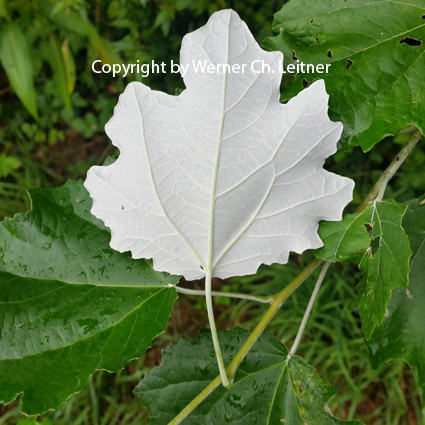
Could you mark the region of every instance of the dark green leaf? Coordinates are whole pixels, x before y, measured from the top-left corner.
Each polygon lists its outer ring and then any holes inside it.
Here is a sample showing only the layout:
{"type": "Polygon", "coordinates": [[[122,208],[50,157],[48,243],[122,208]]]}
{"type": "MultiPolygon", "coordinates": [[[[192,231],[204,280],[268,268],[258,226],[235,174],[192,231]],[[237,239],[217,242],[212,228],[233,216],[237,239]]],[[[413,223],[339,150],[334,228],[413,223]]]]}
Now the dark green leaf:
{"type": "Polygon", "coordinates": [[[11,22],[3,25],[0,34],[0,59],[12,87],[16,94],[33,117],[37,119],[38,115],[36,101],[36,93],[33,78],[33,69],[29,47],[25,36],[19,27],[14,23],[11,22]]]}
{"type": "Polygon", "coordinates": [[[387,309],[387,304],[391,296],[392,289],[407,285],[411,252],[408,239],[402,226],[402,219],[408,205],[396,203],[392,200],[374,203],[372,214],[372,245],[367,251],[359,267],[365,275],[365,279],[359,304],[359,308],[362,324],[362,328],[366,338],[370,338],[376,326],[383,322],[387,309]]]}
{"type": "Polygon", "coordinates": [[[388,135],[394,134],[412,123],[425,134],[425,95],[423,73],[425,66],[425,5],[423,0],[336,0],[332,1],[314,0],[293,0],[286,4],[275,15],[273,26],[278,35],[265,41],[267,49],[283,51],[286,65],[290,63],[319,64],[330,64],[329,73],[311,73],[287,74],[284,79],[284,101],[293,96],[305,86],[318,78],[324,78],[330,98],[329,109],[332,119],[344,122],[344,139],[367,150],[388,135]]]}
{"type": "Polygon", "coordinates": [[[0,224],[0,402],[8,403],[23,391],[22,407],[25,412],[35,414],[57,407],[71,395],[84,387],[90,374],[98,369],[117,370],[144,353],[155,336],[164,331],[176,296],[176,290],[168,284],[177,283],[177,278],[155,272],[146,260],[132,260],[129,255],[116,252],[109,247],[110,234],[102,224],[90,214],[91,201],[81,182],[70,181],[61,188],[31,191],[33,209],[27,214],[21,214],[0,224]]]}
{"type": "Polygon", "coordinates": [[[413,253],[408,287],[394,290],[388,306],[388,314],[381,326],[377,328],[369,342],[371,353],[376,365],[380,365],[392,359],[403,359],[411,366],[417,368],[419,381],[423,394],[425,394],[425,205],[424,201],[415,200],[411,204],[404,217],[403,224],[410,241],[413,253]]]}
{"type": "Polygon", "coordinates": [[[360,256],[362,251],[369,247],[371,239],[369,233],[364,225],[370,223],[372,211],[372,208],[368,208],[360,213],[345,215],[341,221],[337,222],[321,222],[319,229],[319,235],[325,246],[315,251],[315,256],[323,260],[332,262],[341,261],[350,262],[360,260],[360,256]]]}
{"type": "MultiPolygon", "coordinates": [[[[234,425],[271,424],[310,425],[361,424],[357,421],[343,422],[325,412],[326,401],[334,394],[331,388],[318,377],[313,367],[309,366],[298,356],[289,357],[286,347],[271,334],[262,334],[239,368],[233,385],[228,389],[220,386],[181,424],[188,425],[215,424],[219,425],[229,423],[234,425]]],[[[162,362],[160,366],[148,372],[135,391],[136,397],[150,409],[152,425],[163,425],[171,420],[216,377],[218,372],[210,333],[205,331],[192,341],[181,340],[177,345],[166,348],[163,352],[162,362]]],[[[239,328],[231,331],[220,332],[219,337],[222,345],[225,362],[229,362],[250,333],[239,328]]]]}

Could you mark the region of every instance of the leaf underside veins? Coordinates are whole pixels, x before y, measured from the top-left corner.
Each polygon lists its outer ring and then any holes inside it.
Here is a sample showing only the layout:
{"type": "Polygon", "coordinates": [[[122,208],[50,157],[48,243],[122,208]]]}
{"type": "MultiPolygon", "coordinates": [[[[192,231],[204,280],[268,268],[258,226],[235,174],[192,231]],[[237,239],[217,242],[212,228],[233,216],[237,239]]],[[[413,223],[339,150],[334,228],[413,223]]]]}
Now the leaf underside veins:
{"type": "Polygon", "coordinates": [[[262,51],[236,12],[225,10],[214,14],[205,26],[183,38],[180,63],[186,71],[183,76],[187,88],[177,97],[153,91],[141,83],[131,83],[121,96],[113,117],[105,129],[121,153],[117,161],[106,167],[91,167],[85,185],[94,200],[92,212],[112,230],[111,246],[118,251],[131,251],[133,258],[153,258],[155,269],[183,275],[188,280],[204,277],[206,273],[223,278],[254,273],[261,263],[286,262],[290,251],[301,252],[306,249],[319,247],[322,243],[317,234],[318,220],[340,220],[343,207],[352,199],[353,181],[328,172],[322,168],[325,158],[335,152],[342,125],[329,120],[327,113],[327,96],[323,82],[319,81],[284,105],[278,102],[282,53],[262,51]],[[245,72],[201,72],[195,68],[199,64],[239,66],[245,72]],[[255,59],[270,66],[270,72],[256,72],[251,65],[255,59]]]}

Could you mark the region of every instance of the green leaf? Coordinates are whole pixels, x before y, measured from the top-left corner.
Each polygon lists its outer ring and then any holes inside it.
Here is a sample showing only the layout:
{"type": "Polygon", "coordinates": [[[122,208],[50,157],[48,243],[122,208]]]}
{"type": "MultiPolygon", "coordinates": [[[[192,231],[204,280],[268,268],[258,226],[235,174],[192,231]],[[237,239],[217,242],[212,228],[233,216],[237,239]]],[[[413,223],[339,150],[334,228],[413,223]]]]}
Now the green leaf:
{"type": "Polygon", "coordinates": [[[330,98],[330,117],[335,120],[342,120],[344,124],[344,140],[368,150],[387,135],[395,134],[410,124],[414,125],[425,134],[425,92],[423,88],[423,70],[425,66],[425,8],[423,0],[336,0],[332,1],[314,0],[293,0],[286,4],[275,15],[273,26],[278,35],[265,41],[264,45],[270,50],[283,50],[286,65],[290,63],[319,64],[330,64],[329,73],[312,73],[286,74],[283,86],[284,100],[291,98],[306,85],[319,78],[324,78],[330,98]]]}
{"type": "Polygon", "coordinates": [[[408,239],[402,226],[402,218],[407,208],[406,204],[399,204],[392,200],[374,203],[372,215],[372,243],[360,264],[360,268],[365,275],[364,283],[359,304],[359,308],[362,324],[362,328],[366,339],[370,338],[376,326],[382,323],[387,312],[387,304],[391,296],[392,290],[407,285],[411,252],[408,239]]]}
{"type": "Polygon", "coordinates": [[[408,288],[400,288],[393,291],[392,297],[388,305],[388,313],[382,325],[376,329],[369,342],[371,354],[376,366],[381,365],[392,359],[401,359],[405,361],[411,366],[417,368],[419,381],[424,396],[425,393],[425,276],[425,201],[413,200],[403,219],[403,224],[410,241],[413,252],[410,271],[408,288]]]}
{"type": "Polygon", "coordinates": [[[338,261],[349,262],[358,261],[362,251],[369,247],[371,240],[369,233],[364,225],[370,223],[372,212],[372,208],[367,208],[365,211],[354,214],[345,215],[341,221],[337,222],[320,222],[319,235],[325,246],[315,251],[315,256],[325,261],[335,262],[338,261]]]}
{"type": "Polygon", "coordinates": [[[31,191],[33,209],[27,214],[21,214],[0,224],[0,403],[8,403],[22,392],[22,410],[30,414],[37,414],[57,407],[70,396],[84,387],[90,375],[98,369],[116,371],[133,359],[141,356],[150,345],[153,338],[165,330],[176,292],[172,286],[178,278],[153,271],[150,263],[144,260],[134,260],[127,254],[120,254],[109,247],[110,234],[100,221],[90,214],[91,201],[81,182],[70,181],[62,187],[56,189],[31,191]]]}
{"type": "MultiPolygon", "coordinates": [[[[182,422],[183,425],[220,424],[230,423],[236,425],[269,424],[308,425],[361,424],[357,421],[343,422],[325,412],[326,401],[334,394],[329,385],[320,380],[314,369],[297,356],[289,358],[287,348],[271,334],[262,334],[242,363],[236,375],[234,383],[228,390],[221,386],[206,398],[199,407],[195,409],[189,417],[182,422]]],[[[147,373],[135,390],[136,397],[149,408],[152,425],[162,425],[168,423],[174,417],[215,378],[218,372],[210,332],[202,331],[196,339],[191,341],[181,340],[178,344],[164,349],[161,365],[147,373]]],[[[247,331],[240,329],[234,329],[230,331],[221,331],[219,335],[224,351],[224,360],[228,363],[249,335],[247,331]]]]}
{"type": "Polygon", "coordinates": [[[25,36],[19,27],[14,23],[10,22],[3,25],[0,35],[0,59],[12,87],[17,95],[31,115],[38,120],[38,115],[36,101],[36,93],[33,78],[33,70],[29,47],[25,36]]]}
{"type": "Polygon", "coordinates": [[[42,45],[42,48],[45,58],[48,62],[52,70],[56,87],[60,94],[64,103],[67,112],[70,118],[73,114],[69,89],[70,82],[68,82],[68,74],[61,48],[57,40],[52,36],[47,43],[42,45]]]}
{"type": "Polygon", "coordinates": [[[95,50],[100,59],[105,63],[113,64],[114,63],[121,63],[122,61],[117,51],[109,40],[101,37],[95,26],[91,23],[86,14],[86,10],[82,7],[77,10],[69,7],[65,8],[59,10],[55,1],[50,0],[48,1],[44,1],[39,4],[40,8],[47,17],[50,18],[53,24],[62,29],[67,29],[80,35],[88,37],[90,43],[95,50]]]}

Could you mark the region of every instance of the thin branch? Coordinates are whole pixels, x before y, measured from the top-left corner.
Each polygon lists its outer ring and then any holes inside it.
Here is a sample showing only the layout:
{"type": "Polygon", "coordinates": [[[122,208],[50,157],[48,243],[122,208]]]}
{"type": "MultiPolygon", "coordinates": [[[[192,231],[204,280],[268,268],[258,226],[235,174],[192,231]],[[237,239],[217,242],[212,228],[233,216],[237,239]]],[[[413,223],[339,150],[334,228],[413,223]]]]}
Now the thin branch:
{"type": "Polygon", "coordinates": [[[289,353],[289,356],[293,356],[296,352],[303,335],[307,322],[312,310],[314,304],[322,283],[325,277],[331,263],[326,261],[320,273],[306,309],[298,331],[296,337],[289,353]]]}
{"type": "MultiPolygon", "coordinates": [[[[225,292],[215,291],[211,291],[211,296],[219,296],[231,298],[244,299],[258,302],[262,303],[269,304],[273,301],[273,297],[259,296],[255,296],[241,293],[225,292]]],[[[174,286],[177,292],[183,294],[199,296],[205,296],[205,290],[198,290],[185,288],[178,286],[174,286]]]]}
{"type": "Polygon", "coordinates": [[[357,209],[357,212],[364,210],[367,206],[369,202],[376,200],[378,201],[382,200],[386,187],[388,183],[392,178],[405,160],[422,137],[422,135],[417,129],[411,136],[409,140],[406,144],[383,173],[364,199],[357,209]]]}

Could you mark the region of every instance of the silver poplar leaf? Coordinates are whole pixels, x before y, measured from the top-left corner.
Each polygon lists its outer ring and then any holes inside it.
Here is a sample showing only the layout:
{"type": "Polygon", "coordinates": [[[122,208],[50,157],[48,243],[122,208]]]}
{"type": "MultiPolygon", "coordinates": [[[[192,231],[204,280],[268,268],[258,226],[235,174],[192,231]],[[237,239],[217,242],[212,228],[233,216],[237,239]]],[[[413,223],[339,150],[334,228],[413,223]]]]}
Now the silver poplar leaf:
{"type": "Polygon", "coordinates": [[[336,152],[336,144],[342,131],[342,124],[330,121],[327,114],[328,98],[323,81],[317,81],[286,104],[279,103],[279,90],[283,57],[281,52],[266,52],[259,47],[246,25],[233,10],[223,10],[213,14],[206,25],[184,37],[181,50],[181,65],[188,70],[182,74],[186,88],[178,97],[157,92],[138,82],[129,84],[119,99],[112,118],[106,125],[106,132],[121,154],[113,165],[91,167],[85,185],[94,201],[92,212],[111,229],[111,247],[119,251],[131,251],[133,258],[153,258],[154,269],[182,275],[189,280],[203,277],[208,272],[220,278],[255,273],[261,263],[286,262],[290,251],[298,252],[322,246],[317,230],[319,220],[339,220],[346,204],[352,199],[353,181],[322,169],[326,157],[336,152]],[[239,64],[241,72],[200,72],[196,65],[203,62],[222,66],[239,64]],[[262,62],[266,72],[259,72],[262,62]]]}

